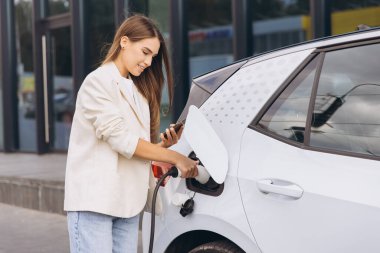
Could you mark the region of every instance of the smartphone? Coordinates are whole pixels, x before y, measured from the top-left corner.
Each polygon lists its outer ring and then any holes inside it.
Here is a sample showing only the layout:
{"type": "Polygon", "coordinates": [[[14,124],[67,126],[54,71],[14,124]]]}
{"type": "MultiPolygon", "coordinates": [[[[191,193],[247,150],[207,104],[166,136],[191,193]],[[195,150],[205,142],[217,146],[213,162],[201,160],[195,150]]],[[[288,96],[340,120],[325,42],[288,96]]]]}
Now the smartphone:
{"type": "MultiPolygon", "coordinates": [[[[176,133],[178,133],[181,128],[183,125],[183,123],[181,122],[177,123],[173,126],[173,127],[176,133]]],[[[165,131],[163,134],[165,139],[167,139],[167,135],[165,131]]]]}

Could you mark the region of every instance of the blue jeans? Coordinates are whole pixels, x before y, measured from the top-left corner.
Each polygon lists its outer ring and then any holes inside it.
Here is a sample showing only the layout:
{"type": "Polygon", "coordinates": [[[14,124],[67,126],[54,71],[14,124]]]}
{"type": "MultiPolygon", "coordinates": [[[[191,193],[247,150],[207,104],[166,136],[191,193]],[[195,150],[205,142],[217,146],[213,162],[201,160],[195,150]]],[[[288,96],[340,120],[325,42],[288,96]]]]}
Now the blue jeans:
{"type": "Polygon", "coordinates": [[[139,215],[129,218],[120,218],[93,212],[83,211],[71,211],[67,213],[68,227],[70,243],[70,253],[77,253],[79,252],[84,253],[88,252],[91,253],[137,253],[139,222],[139,215]]]}

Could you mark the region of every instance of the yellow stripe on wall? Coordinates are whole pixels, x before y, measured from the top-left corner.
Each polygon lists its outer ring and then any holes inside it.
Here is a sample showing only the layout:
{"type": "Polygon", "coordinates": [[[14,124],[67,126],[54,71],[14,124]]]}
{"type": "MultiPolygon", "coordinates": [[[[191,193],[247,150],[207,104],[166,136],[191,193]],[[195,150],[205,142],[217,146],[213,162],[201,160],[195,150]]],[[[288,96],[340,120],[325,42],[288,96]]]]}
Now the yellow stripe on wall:
{"type": "Polygon", "coordinates": [[[340,34],[355,31],[358,24],[365,24],[371,26],[371,27],[380,26],[380,7],[369,7],[367,8],[357,9],[353,10],[341,11],[332,13],[331,21],[332,23],[332,35],[340,34]]]}
{"type": "Polygon", "coordinates": [[[313,36],[311,26],[311,21],[310,16],[302,15],[301,18],[301,26],[303,30],[304,32],[305,30],[306,36],[306,40],[311,40],[313,36]]]}

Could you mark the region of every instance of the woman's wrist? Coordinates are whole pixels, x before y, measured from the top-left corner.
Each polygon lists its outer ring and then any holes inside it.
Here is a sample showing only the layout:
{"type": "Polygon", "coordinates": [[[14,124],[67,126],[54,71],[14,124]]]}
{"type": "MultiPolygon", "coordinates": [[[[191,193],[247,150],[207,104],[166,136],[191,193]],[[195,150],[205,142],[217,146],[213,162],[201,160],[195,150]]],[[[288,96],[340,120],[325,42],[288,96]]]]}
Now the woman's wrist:
{"type": "Polygon", "coordinates": [[[168,149],[167,150],[169,153],[169,157],[170,161],[169,162],[174,165],[176,165],[183,159],[183,155],[175,151],[168,149]]]}

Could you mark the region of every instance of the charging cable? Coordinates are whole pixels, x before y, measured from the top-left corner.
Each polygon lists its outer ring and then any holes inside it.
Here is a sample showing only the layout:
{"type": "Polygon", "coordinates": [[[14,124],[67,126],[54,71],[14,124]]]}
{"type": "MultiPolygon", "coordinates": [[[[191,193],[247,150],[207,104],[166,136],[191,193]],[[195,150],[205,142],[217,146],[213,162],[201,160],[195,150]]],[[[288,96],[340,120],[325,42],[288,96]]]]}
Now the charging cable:
{"type": "Polygon", "coordinates": [[[165,179],[166,177],[171,176],[175,178],[178,176],[179,176],[179,170],[175,167],[173,166],[168,172],[161,176],[156,185],[153,195],[152,204],[151,223],[150,239],[149,248],[149,253],[152,253],[153,247],[154,236],[155,226],[155,215],[156,199],[158,191],[159,188],[161,184],[165,179]]]}

